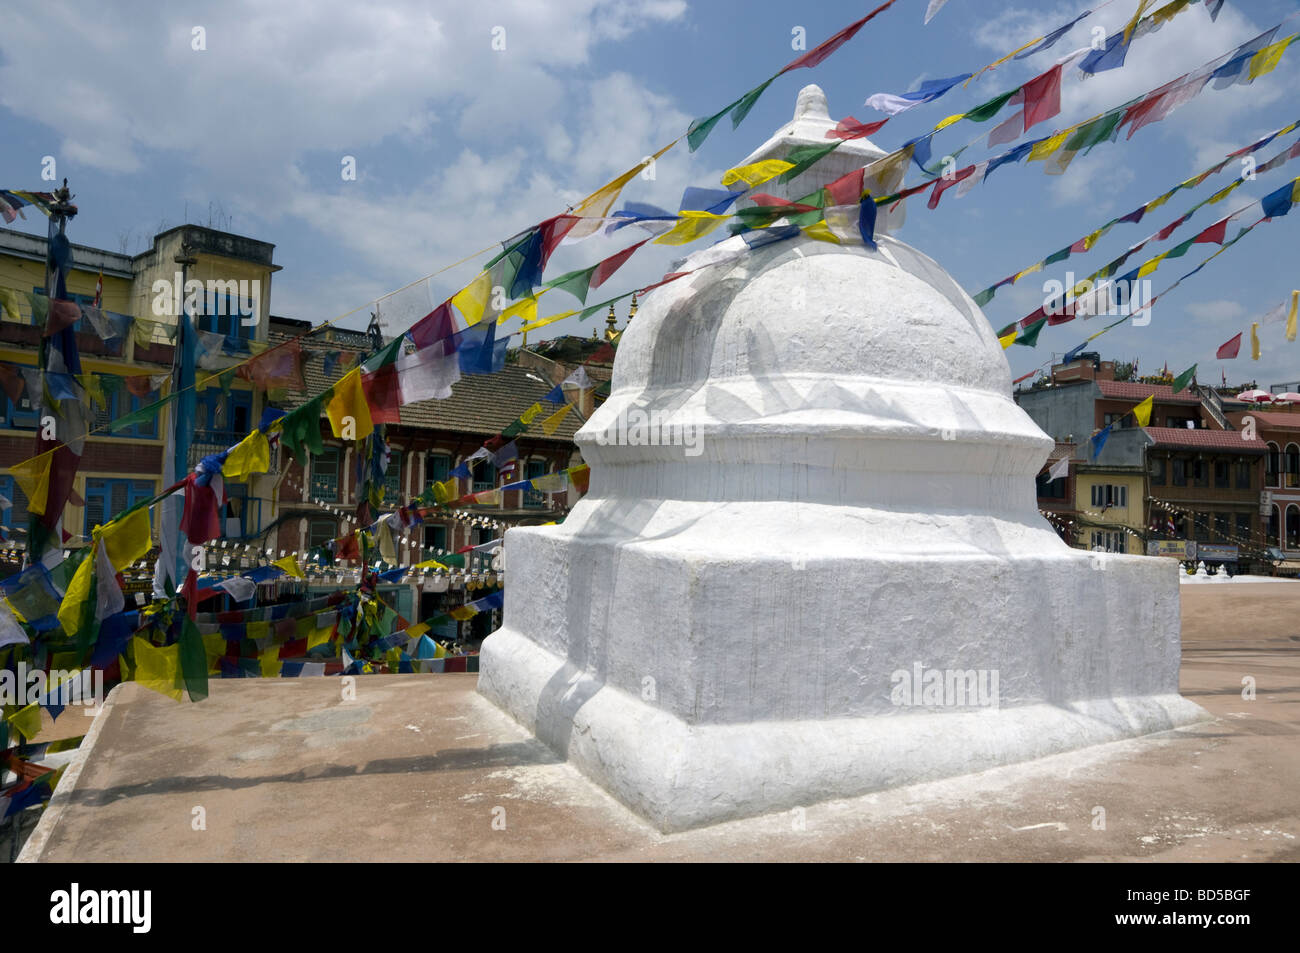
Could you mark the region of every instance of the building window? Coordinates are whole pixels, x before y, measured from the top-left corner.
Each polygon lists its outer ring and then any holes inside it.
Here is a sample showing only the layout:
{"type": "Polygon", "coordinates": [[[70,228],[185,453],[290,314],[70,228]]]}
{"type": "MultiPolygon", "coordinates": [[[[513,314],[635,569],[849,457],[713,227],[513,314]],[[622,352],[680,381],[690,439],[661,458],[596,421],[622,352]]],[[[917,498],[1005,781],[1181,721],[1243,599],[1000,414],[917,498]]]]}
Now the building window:
{"type": "Polygon", "coordinates": [[[390,450],[389,461],[385,476],[385,502],[396,506],[403,503],[401,491],[401,470],[402,452],[395,450],[390,450]]]}
{"type": "Polygon", "coordinates": [[[248,347],[244,343],[252,336],[253,326],[250,322],[255,303],[250,299],[237,299],[227,295],[219,295],[214,292],[206,292],[202,312],[196,319],[198,328],[204,331],[224,334],[231,350],[247,353],[248,347]],[[241,307],[244,313],[240,314],[241,307]]]}
{"type": "Polygon", "coordinates": [[[447,550],[447,526],[439,524],[424,524],[424,548],[435,550],[447,550]]]}
{"type": "Polygon", "coordinates": [[[1127,486],[1123,485],[1101,484],[1096,484],[1091,489],[1092,506],[1096,507],[1111,508],[1127,508],[1127,486]]]}
{"type": "Polygon", "coordinates": [[[1238,513],[1236,516],[1236,534],[1239,538],[1241,542],[1247,542],[1251,539],[1252,533],[1252,521],[1251,514],[1247,513],[1238,513]]]}
{"type": "Polygon", "coordinates": [[[1229,488],[1230,483],[1229,462],[1225,460],[1216,460],[1214,463],[1214,484],[1216,488],[1223,489],[1229,488]]]}
{"type": "Polygon", "coordinates": [[[1038,475],[1036,479],[1038,497],[1061,500],[1066,498],[1067,477],[1059,477],[1053,480],[1048,478],[1047,472],[1038,475]]]}
{"type": "Polygon", "coordinates": [[[154,480],[88,478],[86,482],[84,520],[84,533],[88,538],[96,525],[102,526],[138,503],[151,498],[155,493],[154,480]]]}
{"type": "Polygon", "coordinates": [[[1252,464],[1247,461],[1239,461],[1236,465],[1236,489],[1251,489],[1252,483],[1251,477],[1252,469],[1252,464]]]}
{"type": "Polygon", "coordinates": [[[1193,515],[1192,519],[1194,531],[1194,538],[1200,542],[1209,542],[1209,523],[1207,514],[1198,513],[1193,515]]]}
{"type": "Polygon", "coordinates": [[[1220,542],[1227,542],[1230,534],[1230,514],[1221,512],[1215,514],[1215,535],[1220,542]]]}
{"type": "Polygon", "coordinates": [[[478,492],[492,489],[496,486],[497,476],[497,470],[494,464],[486,460],[480,460],[473,469],[473,491],[478,492]]]}
{"type": "Polygon", "coordinates": [[[1288,444],[1285,451],[1284,460],[1285,468],[1284,481],[1286,488],[1293,488],[1300,487],[1300,448],[1295,444],[1288,444]]]}
{"type": "Polygon", "coordinates": [[[313,549],[324,546],[337,536],[337,524],[333,519],[313,518],[310,522],[308,542],[308,548],[313,549]]]}
{"type": "Polygon", "coordinates": [[[197,395],[194,439],[195,443],[209,443],[229,446],[244,439],[252,429],[252,395],[251,391],[231,390],[229,394],[223,393],[220,388],[208,388],[197,395]]]}
{"type": "Polygon", "coordinates": [[[1104,413],[1103,426],[1114,426],[1115,429],[1123,429],[1133,425],[1132,411],[1120,413],[1104,413]]]}
{"type": "Polygon", "coordinates": [[[1173,458],[1171,462],[1172,475],[1171,479],[1172,485],[1183,487],[1187,485],[1186,465],[1186,461],[1180,458],[1173,458]]]}
{"type": "Polygon", "coordinates": [[[1209,469],[1206,461],[1202,459],[1198,458],[1190,461],[1190,468],[1193,479],[1194,486],[1201,487],[1208,487],[1209,483],[1209,469]]]}
{"type": "Polygon", "coordinates": [[[1167,458],[1159,456],[1151,458],[1151,484],[1161,486],[1165,485],[1167,477],[1167,458]]]}
{"type": "Polygon", "coordinates": [[[156,415],[148,419],[115,431],[108,429],[111,422],[132,412],[154,403],[160,398],[157,390],[151,390],[143,396],[138,396],[127,391],[123,377],[103,373],[100,378],[106,403],[105,408],[92,401],[93,419],[92,427],[100,432],[96,435],[107,436],[145,438],[157,438],[158,419],[156,415]]]}
{"type": "MultiPolygon", "coordinates": [[[[11,505],[0,509],[0,525],[9,530],[16,528],[26,528],[29,521],[26,495],[12,476],[4,475],[0,477],[0,494],[10,501],[11,505]]],[[[6,538],[13,539],[12,535],[6,534],[6,538]]]]}
{"type": "Polygon", "coordinates": [[[39,414],[31,400],[30,392],[25,389],[16,402],[10,400],[5,392],[0,388],[0,408],[3,408],[3,413],[0,417],[0,426],[6,428],[32,430],[37,429],[39,414]]]}
{"type": "Polygon", "coordinates": [[[1265,487],[1275,488],[1280,486],[1279,478],[1280,468],[1280,452],[1278,446],[1270,442],[1267,446],[1265,481],[1265,487]]]}
{"type": "Polygon", "coordinates": [[[1278,505],[1273,505],[1269,511],[1266,532],[1266,536],[1267,544],[1275,547],[1280,546],[1280,511],[1278,505]]]}
{"type": "Polygon", "coordinates": [[[312,478],[311,489],[311,497],[329,502],[339,502],[339,492],[340,450],[336,447],[326,447],[322,453],[313,458],[311,473],[312,478]]]}
{"type": "MultiPolygon", "coordinates": [[[[544,476],[547,471],[547,464],[545,460],[531,459],[527,461],[525,477],[527,479],[544,476]]],[[[545,507],[546,497],[544,493],[531,489],[525,492],[523,505],[528,508],[541,508],[545,507]]]]}
{"type": "Polygon", "coordinates": [[[1287,507],[1286,514],[1286,549],[1291,550],[1300,549],[1300,508],[1293,504],[1287,507]]]}
{"type": "Polygon", "coordinates": [[[443,453],[429,453],[427,457],[426,467],[427,471],[426,478],[427,482],[444,482],[448,479],[451,466],[451,455],[443,453]]]}

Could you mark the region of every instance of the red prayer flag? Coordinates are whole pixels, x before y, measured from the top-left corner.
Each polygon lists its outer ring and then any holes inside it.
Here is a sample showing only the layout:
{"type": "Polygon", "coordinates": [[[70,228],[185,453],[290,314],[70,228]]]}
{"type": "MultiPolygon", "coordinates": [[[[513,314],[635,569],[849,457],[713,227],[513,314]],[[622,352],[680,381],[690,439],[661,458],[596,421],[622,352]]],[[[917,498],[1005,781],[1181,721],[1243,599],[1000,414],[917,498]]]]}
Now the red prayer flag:
{"type": "Polygon", "coordinates": [[[952,177],[942,176],[934,182],[934,188],[926,206],[930,209],[936,208],[944,192],[961,181],[973,174],[976,166],[972,165],[956,172],[952,177]]]}
{"type": "Polygon", "coordinates": [[[1062,73],[1062,65],[1058,64],[1024,85],[1023,92],[1025,102],[1023,131],[1027,130],[1038,123],[1056,116],[1060,111],[1060,93],[1062,73]]]}
{"type": "Polygon", "coordinates": [[[1018,322],[1018,326],[1022,329],[1027,329],[1034,324],[1046,317],[1045,306],[1041,306],[1018,322]]]}
{"type": "Polygon", "coordinates": [[[53,335],[75,323],[80,318],[80,308],[73,302],[62,299],[54,299],[49,302],[49,308],[43,336],[48,337],[53,335]]]}
{"type": "Polygon", "coordinates": [[[832,206],[856,205],[861,201],[864,185],[864,177],[865,169],[859,168],[829,183],[826,187],[832,206]]]}
{"type": "Polygon", "coordinates": [[[1225,218],[1212,224],[1194,237],[1193,243],[1209,243],[1222,244],[1225,237],[1229,219],[1225,218]]]}
{"type": "Polygon", "coordinates": [[[1216,358],[1221,359],[1235,359],[1238,355],[1240,348],[1242,337],[1244,332],[1240,332],[1219,348],[1216,352],[1216,358]]]}
{"type": "Polygon", "coordinates": [[[150,375],[135,375],[124,377],[124,383],[129,393],[137,397],[145,398],[154,390],[150,375]]]}
{"type": "Polygon", "coordinates": [[[373,423],[400,423],[399,407],[400,390],[396,364],[389,364],[378,369],[373,373],[362,372],[361,377],[362,388],[373,423]]]}
{"type": "Polygon", "coordinates": [[[1191,213],[1189,213],[1166,226],[1157,233],[1156,238],[1157,241],[1162,241],[1169,237],[1170,234],[1191,217],[1191,213]]]}
{"type": "Polygon", "coordinates": [[[839,121],[834,129],[827,131],[825,135],[827,139],[837,138],[843,140],[850,140],[865,137],[875,133],[887,123],[890,117],[875,122],[863,123],[859,121],[854,117],[850,116],[839,121]]]}
{"type": "Polygon", "coordinates": [[[817,66],[849,40],[868,22],[877,15],[892,6],[896,0],[888,0],[859,20],[844,28],[813,49],[808,51],[788,64],[776,75],[781,75],[794,69],[817,66]]]}
{"type": "Polygon", "coordinates": [[[25,381],[22,374],[5,364],[0,364],[0,386],[12,403],[17,403],[25,387],[25,381]]]}
{"type": "Polygon", "coordinates": [[[647,238],[605,259],[596,265],[591,274],[589,281],[589,288],[597,288],[616,272],[634,252],[651,239],[647,238]]]}
{"type": "Polygon", "coordinates": [[[417,348],[422,349],[436,342],[450,338],[456,331],[450,299],[445,301],[423,318],[410,327],[409,333],[417,348]]]}
{"type": "Polygon", "coordinates": [[[580,220],[579,216],[567,215],[559,215],[547,220],[538,226],[541,237],[542,250],[540,264],[540,268],[544,270],[549,258],[565,236],[577,225],[580,220]]]}

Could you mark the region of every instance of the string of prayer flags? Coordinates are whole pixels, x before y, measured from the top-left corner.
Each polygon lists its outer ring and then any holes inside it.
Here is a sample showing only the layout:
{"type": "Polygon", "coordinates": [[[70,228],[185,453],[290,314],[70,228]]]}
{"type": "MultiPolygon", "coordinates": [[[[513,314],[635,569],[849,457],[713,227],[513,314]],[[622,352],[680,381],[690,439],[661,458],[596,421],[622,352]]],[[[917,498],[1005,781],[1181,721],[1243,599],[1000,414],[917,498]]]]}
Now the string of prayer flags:
{"type": "Polygon", "coordinates": [[[575,222],[568,234],[573,239],[585,237],[599,228],[599,222],[594,220],[606,217],[622,190],[633,178],[642,173],[671,148],[674,143],[670,143],[634,167],[600,188],[574,206],[573,211],[587,221],[575,222]]]}
{"type": "MultiPolygon", "coordinates": [[[[1178,191],[1197,187],[1210,176],[1222,170],[1234,159],[1259,151],[1278,136],[1287,134],[1300,126],[1299,119],[1229,154],[1222,160],[1170,188],[1126,214],[1119,216],[1032,266],[1014,274],[972,295],[976,303],[982,306],[991,301],[999,288],[1016,282],[1019,278],[1038,270],[1044,266],[1087,251],[1116,225],[1122,223],[1139,223],[1148,212],[1164,204],[1178,191]]],[[[1245,181],[1239,177],[1226,187],[1188,210],[1183,217],[1162,229],[1153,236],[1155,240],[1164,241],[1200,207],[1220,201],[1245,181]]],[[[1269,171],[1300,154],[1300,142],[1255,168],[1256,173],[1269,171]]],[[[1098,274],[1104,274],[1108,269],[1118,267],[1127,257],[1153,239],[1149,237],[1133,246],[1122,256],[1098,274]]],[[[1120,113],[1115,112],[1110,115],[1113,122],[1120,113]]]]}

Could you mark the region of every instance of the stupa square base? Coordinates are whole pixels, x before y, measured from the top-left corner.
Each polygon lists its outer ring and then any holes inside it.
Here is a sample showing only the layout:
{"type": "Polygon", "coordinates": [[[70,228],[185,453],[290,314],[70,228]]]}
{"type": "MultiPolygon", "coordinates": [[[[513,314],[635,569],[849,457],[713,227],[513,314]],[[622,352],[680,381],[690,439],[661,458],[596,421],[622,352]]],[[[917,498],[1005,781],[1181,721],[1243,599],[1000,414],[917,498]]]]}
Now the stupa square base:
{"type": "Polygon", "coordinates": [[[965,517],[951,527],[934,515],[909,536],[911,552],[873,553],[863,521],[878,530],[906,514],[797,504],[798,517],[836,556],[729,551],[744,539],[791,539],[763,515],[784,512],[757,504],[719,506],[671,501],[643,514],[640,539],[596,534],[601,504],[590,500],[562,527],[512,529],[508,540],[514,601],[507,604],[505,624],[483,644],[479,690],[554,750],[661,830],[670,831],[957,775],[1191,724],[1207,718],[1201,707],[1178,696],[1179,630],[1177,567],[1172,561],[1067,550],[1033,551],[1037,526],[965,517]],[[723,524],[742,518],[752,533],[741,538],[723,524]],[[991,538],[1000,541],[1001,555],[976,554],[991,538]]]}

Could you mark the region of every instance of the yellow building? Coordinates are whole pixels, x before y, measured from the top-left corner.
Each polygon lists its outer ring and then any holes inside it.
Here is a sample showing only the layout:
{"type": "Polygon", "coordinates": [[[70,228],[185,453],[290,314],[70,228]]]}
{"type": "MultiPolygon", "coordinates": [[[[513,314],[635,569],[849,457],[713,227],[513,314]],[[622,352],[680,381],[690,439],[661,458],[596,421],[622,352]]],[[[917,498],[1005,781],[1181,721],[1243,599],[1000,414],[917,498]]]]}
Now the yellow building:
{"type": "MultiPolygon", "coordinates": [[[[76,538],[133,504],[162,490],[164,435],[171,431],[171,404],[154,418],[116,433],[108,432],[108,423],[169,394],[176,317],[187,288],[193,295],[197,327],[209,351],[197,373],[199,384],[189,465],[242,439],[260,419],[263,397],[246,381],[227,377],[225,390],[215,375],[266,347],[273,265],[271,244],[189,224],[158,234],[146,252],[133,256],[72,244],[73,265],[66,282],[68,296],[80,305],[93,306],[98,282],[102,281],[101,309],[138,320],[123,337],[103,339],[84,315],[74,326],[84,374],[92,375],[92,389],[103,391],[104,406],[92,405],[90,432],[64,516],[64,530],[76,538]]],[[[9,304],[0,323],[0,358],[9,373],[37,365],[42,329],[33,324],[31,298],[45,296],[47,244],[43,216],[29,208],[27,218],[40,217],[41,234],[0,228],[0,286],[9,304]]],[[[7,468],[34,455],[38,422],[27,392],[14,400],[0,390],[0,467],[7,468]]],[[[231,501],[225,514],[230,537],[251,536],[261,531],[276,474],[255,477],[250,484],[228,484],[231,501]]],[[[0,476],[0,491],[14,506],[0,511],[0,523],[14,542],[25,541],[26,500],[11,476],[0,476]]],[[[69,238],[76,234],[76,218],[68,223],[69,238]]]]}
{"type": "Polygon", "coordinates": [[[1145,474],[1141,468],[1118,466],[1092,466],[1081,464],[1077,467],[1075,482],[1075,504],[1077,527],[1076,542],[1081,548],[1144,555],[1145,515],[1145,474]]]}

